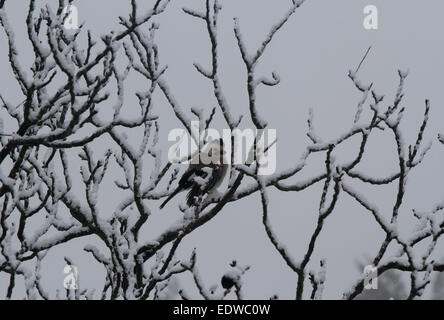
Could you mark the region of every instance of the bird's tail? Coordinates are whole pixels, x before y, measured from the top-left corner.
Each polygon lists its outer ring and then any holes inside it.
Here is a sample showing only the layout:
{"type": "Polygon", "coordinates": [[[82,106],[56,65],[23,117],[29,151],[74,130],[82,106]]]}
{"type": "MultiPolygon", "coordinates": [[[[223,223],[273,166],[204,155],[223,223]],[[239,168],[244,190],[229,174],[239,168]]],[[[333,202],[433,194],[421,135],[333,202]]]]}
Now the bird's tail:
{"type": "Polygon", "coordinates": [[[159,207],[159,209],[163,209],[163,208],[175,195],[181,191],[182,191],[182,188],[178,187],[171,195],[167,197],[167,198],[159,207]]]}

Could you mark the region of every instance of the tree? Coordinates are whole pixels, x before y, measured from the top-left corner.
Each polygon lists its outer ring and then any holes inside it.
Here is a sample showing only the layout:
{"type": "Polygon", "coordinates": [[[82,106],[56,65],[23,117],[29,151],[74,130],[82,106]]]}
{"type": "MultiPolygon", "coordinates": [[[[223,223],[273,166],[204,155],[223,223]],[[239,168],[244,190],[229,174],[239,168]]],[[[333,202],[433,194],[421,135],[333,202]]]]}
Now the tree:
{"type": "MultiPolygon", "coordinates": [[[[82,25],[76,30],[65,30],[66,6],[73,2],[60,0],[56,13],[47,5],[38,12],[35,0],[30,0],[26,22],[28,37],[34,56],[29,76],[18,56],[17,41],[8,19],[6,1],[0,1],[0,21],[8,41],[9,65],[24,97],[18,106],[3,100],[2,123],[15,123],[15,129],[7,132],[1,124],[0,187],[0,272],[10,276],[5,298],[12,298],[17,276],[25,278],[27,298],[49,298],[40,277],[41,263],[48,251],[59,245],[82,237],[96,236],[106,250],[89,245],[84,248],[106,269],[106,281],[101,298],[150,299],[174,295],[173,290],[185,299],[189,296],[174,279],[177,274],[190,273],[201,296],[206,299],[222,299],[233,291],[238,299],[242,299],[242,277],[249,268],[233,260],[220,286],[207,288],[196,266],[197,254],[193,251],[188,260],[176,259],[175,254],[183,239],[221,213],[227,204],[257,193],[260,197],[265,235],[297,278],[296,298],[321,299],[326,279],[326,262],[322,259],[317,270],[309,267],[320,234],[340,197],[350,197],[362,206],[386,235],[378,253],[371,261],[380,275],[392,269],[409,273],[411,280],[409,298],[419,298],[430,281],[432,272],[444,270],[444,265],[432,261],[432,253],[444,229],[444,223],[436,217],[441,205],[430,213],[413,212],[418,220],[418,230],[406,238],[396,232],[408,176],[422,161],[431,146],[422,142],[429,118],[430,102],[426,99],[424,117],[415,142],[410,145],[405,141],[399,126],[404,114],[402,103],[407,72],[399,71],[399,84],[394,101],[384,104],[384,97],[358,79],[358,69],[349,72],[349,77],[357,90],[362,93],[352,126],[337,138],[323,139],[316,134],[313,112],[309,114],[307,136],[309,140],[306,150],[293,166],[267,176],[260,175],[259,142],[268,124],[261,116],[257,106],[257,91],[263,86],[277,86],[281,80],[275,72],[268,78],[257,76],[256,67],[276,35],[303,4],[305,0],[292,0],[286,13],[271,29],[259,47],[252,51],[245,44],[239,21],[235,19],[234,34],[245,67],[249,114],[245,115],[258,132],[245,164],[232,164],[228,187],[207,197],[195,208],[180,207],[184,214],[182,219],[162,232],[155,241],[145,242],[139,239],[141,227],[150,223],[150,217],[159,200],[168,196],[179,175],[178,167],[169,162],[163,164],[159,145],[159,130],[163,120],[152,112],[155,94],[162,94],[177,120],[200,147],[190,122],[197,117],[201,129],[209,128],[216,113],[220,113],[231,133],[231,161],[234,157],[234,132],[245,119],[233,116],[220,81],[218,18],[222,8],[218,0],[205,0],[205,12],[184,8],[184,13],[200,21],[207,31],[211,49],[211,67],[195,63],[194,68],[210,83],[218,105],[205,116],[204,110],[192,109],[190,113],[174,96],[164,76],[168,68],[163,65],[156,43],[156,35],[159,25],[153,21],[156,16],[168,14],[169,0],[157,0],[149,11],[141,15],[136,1],[132,0],[130,17],[120,17],[121,31],[113,31],[98,40],[88,30],[86,47],[79,40],[84,31],[82,25]],[[300,259],[291,255],[270,222],[268,189],[274,188],[282,192],[299,192],[319,183],[323,184],[315,228],[300,259]],[[381,131],[394,141],[399,163],[399,170],[386,178],[372,177],[356,169],[365,155],[368,139],[376,131],[381,131]],[[397,183],[397,193],[389,221],[357,189],[349,180],[357,180],[375,187],[397,183]],[[111,164],[118,165],[120,178],[114,182],[125,196],[109,218],[105,218],[98,201],[98,194],[111,164]],[[132,72],[145,78],[147,90],[136,94],[140,109],[137,116],[129,118],[124,112],[130,107],[126,102],[125,81],[132,72]],[[288,178],[297,178],[315,153],[325,156],[325,165],[316,176],[290,183],[288,178]],[[346,164],[334,160],[337,148],[356,137],[360,139],[358,147],[346,164]],[[80,158],[83,196],[74,191],[74,175],[70,165],[76,155],[80,158]],[[419,253],[414,247],[425,240],[431,242],[426,251],[419,253]],[[108,149],[99,155],[93,146],[98,141],[108,149]],[[398,253],[390,257],[386,249],[392,244],[398,247],[398,253]],[[35,217],[43,218],[36,231],[30,227],[35,217]],[[371,118],[366,120],[363,113],[368,99],[371,118]],[[127,136],[136,137],[142,131],[140,142],[127,136]]],[[[351,300],[364,292],[364,274],[343,297],[351,300]]],[[[67,288],[67,298],[91,298],[94,292],[78,288],[67,288]]],[[[263,152],[267,152],[276,142],[272,140],[263,152]]],[[[67,256],[66,264],[75,264],[67,256]]]]}

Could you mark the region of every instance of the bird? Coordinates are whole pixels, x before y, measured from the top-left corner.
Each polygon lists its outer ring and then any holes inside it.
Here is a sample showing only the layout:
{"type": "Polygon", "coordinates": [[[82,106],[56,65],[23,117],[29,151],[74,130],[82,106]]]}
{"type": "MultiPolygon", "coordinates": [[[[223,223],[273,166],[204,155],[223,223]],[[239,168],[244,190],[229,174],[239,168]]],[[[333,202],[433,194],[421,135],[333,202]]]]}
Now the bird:
{"type": "Polygon", "coordinates": [[[176,188],[159,207],[161,210],[174,196],[183,191],[188,190],[187,199],[186,203],[190,207],[196,205],[196,200],[209,193],[220,186],[226,175],[228,166],[226,160],[223,139],[215,139],[210,142],[204,147],[200,153],[196,155],[191,159],[190,164],[180,179],[176,188]]]}

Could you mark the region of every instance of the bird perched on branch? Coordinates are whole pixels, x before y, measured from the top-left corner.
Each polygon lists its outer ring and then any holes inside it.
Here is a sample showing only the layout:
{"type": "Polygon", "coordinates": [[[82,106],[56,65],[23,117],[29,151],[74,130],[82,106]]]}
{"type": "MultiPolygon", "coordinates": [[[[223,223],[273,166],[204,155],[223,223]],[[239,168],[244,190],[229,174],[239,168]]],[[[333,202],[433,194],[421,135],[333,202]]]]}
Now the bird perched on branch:
{"type": "Polygon", "coordinates": [[[196,204],[196,200],[200,199],[205,195],[209,193],[221,184],[226,174],[228,166],[225,156],[226,152],[224,150],[223,139],[218,139],[212,141],[205,146],[201,152],[192,158],[189,166],[179,181],[178,186],[174,191],[159,207],[161,209],[176,195],[182,191],[189,190],[187,197],[187,205],[191,207],[196,204]]]}

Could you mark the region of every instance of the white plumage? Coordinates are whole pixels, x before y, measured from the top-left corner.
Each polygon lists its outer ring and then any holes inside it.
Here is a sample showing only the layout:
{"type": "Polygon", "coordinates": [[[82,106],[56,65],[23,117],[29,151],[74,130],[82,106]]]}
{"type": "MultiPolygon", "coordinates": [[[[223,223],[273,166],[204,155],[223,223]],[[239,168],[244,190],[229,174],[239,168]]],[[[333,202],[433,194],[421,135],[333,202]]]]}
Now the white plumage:
{"type": "Polygon", "coordinates": [[[179,181],[178,186],[174,191],[160,206],[160,210],[177,194],[185,190],[189,190],[187,197],[187,204],[191,206],[195,205],[197,200],[206,194],[207,194],[219,186],[225,178],[228,166],[226,161],[224,147],[222,139],[212,141],[205,146],[202,151],[191,159],[191,162],[187,169],[179,181]]]}

